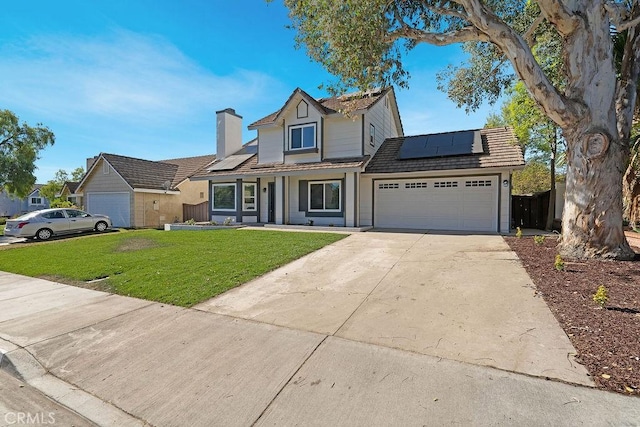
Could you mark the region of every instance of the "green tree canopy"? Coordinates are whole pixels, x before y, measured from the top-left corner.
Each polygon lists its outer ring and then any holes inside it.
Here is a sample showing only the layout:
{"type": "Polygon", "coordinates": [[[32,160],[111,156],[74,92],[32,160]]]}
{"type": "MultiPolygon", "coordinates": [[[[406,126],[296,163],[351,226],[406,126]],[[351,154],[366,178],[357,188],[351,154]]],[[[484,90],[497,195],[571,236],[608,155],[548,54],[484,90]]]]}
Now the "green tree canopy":
{"type": "Polygon", "coordinates": [[[0,188],[6,189],[8,193],[22,198],[31,192],[36,179],[34,172],[36,168],[35,162],[39,157],[39,152],[46,147],[55,143],[54,133],[40,123],[33,127],[24,122],[20,123],[19,118],[9,110],[0,110],[0,188]]]}
{"type": "Polygon", "coordinates": [[[68,172],[61,169],[57,171],[53,179],[48,181],[47,183],[40,188],[40,194],[48,199],[53,207],[57,206],[62,207],[61,203],[64,202],[59,196],[65,183],[69,181],[78,181],[84,176],[84,170],[82,167],[78,167],[71,172],[71,179],[68,172]]]}

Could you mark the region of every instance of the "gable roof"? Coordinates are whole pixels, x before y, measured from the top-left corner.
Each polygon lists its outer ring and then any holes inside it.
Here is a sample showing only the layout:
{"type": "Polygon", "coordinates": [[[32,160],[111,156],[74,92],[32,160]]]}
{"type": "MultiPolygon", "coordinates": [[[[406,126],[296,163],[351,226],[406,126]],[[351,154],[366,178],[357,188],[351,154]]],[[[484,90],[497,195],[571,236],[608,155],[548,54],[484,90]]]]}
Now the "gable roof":
{"type": "Polygon", "coordinates": [[[70,194],[75,194],[76,191],[80,183],[80,182],[65,181],[60,191],[61,195],[64,191],[65,187],[67,188],[70,194]]]}
{"type": "MultiPolygon", "coordinates": [[[[98,159],[109,163],[118,175],[133,189],[162,190],[177,190],[177,186],[199,170],[205,167],[215,159],[215,155],[210,155],[155,161],[105,153],[101,153],[98,159]]],[[[77,187],[81,187],[100,161],[96,160],[77,187]]]]}
{"type": "Polygon", "coordinates": [[[393,91],[392,87],[381,89],[377,89],[363,93],[359,92],[337,96],[322,98],[316,100],[300,88],[296,88],[284,104],[279,110],[252,123],[247,128],[254,129],[261,126],[268,125],[276,123],[287,107],[297,95],[299,95],[314,106],[321,114],[326,115],[338,113],[346,110],[354,112],[359,111],[368,110],[388,92],[393,91]]]}
{"type": "Polygon", "coordinates": [[[365,169],[365,173],[391,173],[464,169],[487,168],[522,168],[525,163],[521,148],[515,143],[516,139],[512,129],[507,127],[484,129],[479,130],[482,139],[483,153],[479,154],[411,159],[398,159],[399,151],[406,137],[391,138],[386,140],[378,150],[365,169]]]}

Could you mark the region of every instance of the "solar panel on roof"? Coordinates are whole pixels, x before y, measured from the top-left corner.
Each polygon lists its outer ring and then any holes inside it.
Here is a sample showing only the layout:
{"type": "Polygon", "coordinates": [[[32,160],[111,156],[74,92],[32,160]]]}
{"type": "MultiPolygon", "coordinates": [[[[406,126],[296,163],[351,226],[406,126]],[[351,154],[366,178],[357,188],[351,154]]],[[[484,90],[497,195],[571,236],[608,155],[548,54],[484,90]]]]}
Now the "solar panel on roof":
{"type": "Polygon", "coordinates": [[[210,167],[209,166],[208,171],[216,171],[231,170],[235,168],[253,156],[255,154],[243,154],[239,155],[232,155],[220,161],[215,163],[210,167]]]}
{"type": "Polygon", "coordinates": [[[398,154],[398,159],[411,159],[466,155],[479,154],[483,153],[481,137],[479,131],[463,131],[459,132],[454,132],[426,135],[405,137],[398,154]]]}

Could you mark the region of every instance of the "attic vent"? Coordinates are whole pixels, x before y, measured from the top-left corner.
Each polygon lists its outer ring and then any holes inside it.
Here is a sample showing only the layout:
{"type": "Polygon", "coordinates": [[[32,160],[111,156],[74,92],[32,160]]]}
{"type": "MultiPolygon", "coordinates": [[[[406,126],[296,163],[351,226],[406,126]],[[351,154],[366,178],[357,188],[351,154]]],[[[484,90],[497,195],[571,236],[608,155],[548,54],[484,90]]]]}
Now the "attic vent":
{"type": "Polygon", "coordinates": [[[109,174],[110,168],[108,163],[104,160],[103,161],[103,165],[102,163],[103,169],[103,174],[109,174]]]}
{"type": "Polygon", "coordinates": [[[297,108],[297,118],[304,118],[308,117],[308,104],[303,100],[298,103],[297,108]]]}

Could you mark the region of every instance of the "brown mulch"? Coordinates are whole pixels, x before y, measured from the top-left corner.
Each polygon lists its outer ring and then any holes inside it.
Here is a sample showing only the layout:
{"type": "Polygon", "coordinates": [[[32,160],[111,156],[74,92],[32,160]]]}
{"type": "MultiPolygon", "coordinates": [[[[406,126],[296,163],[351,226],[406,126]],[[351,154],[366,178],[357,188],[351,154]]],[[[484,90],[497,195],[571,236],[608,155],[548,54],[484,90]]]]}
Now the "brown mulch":
{"type": "Polygon", "coordinates": [[[511,249],[515,251],[535,285],[538,293],[542,296],[578,352],[577,361],[585,366],[599,388],[616,392],[640,396],[640,260],[638,255],[635,261],[597,261],[575,262],[565,261],[565,271],[557,271],[554,266],[557,241],[555,236],[547,237],[541,245],[535,243],[532,236],[519,238],[513,237],[505,238],[511,249]],[[592,300],[600,284],[606,287],[609,299],[603,308],[592,300]]]}

